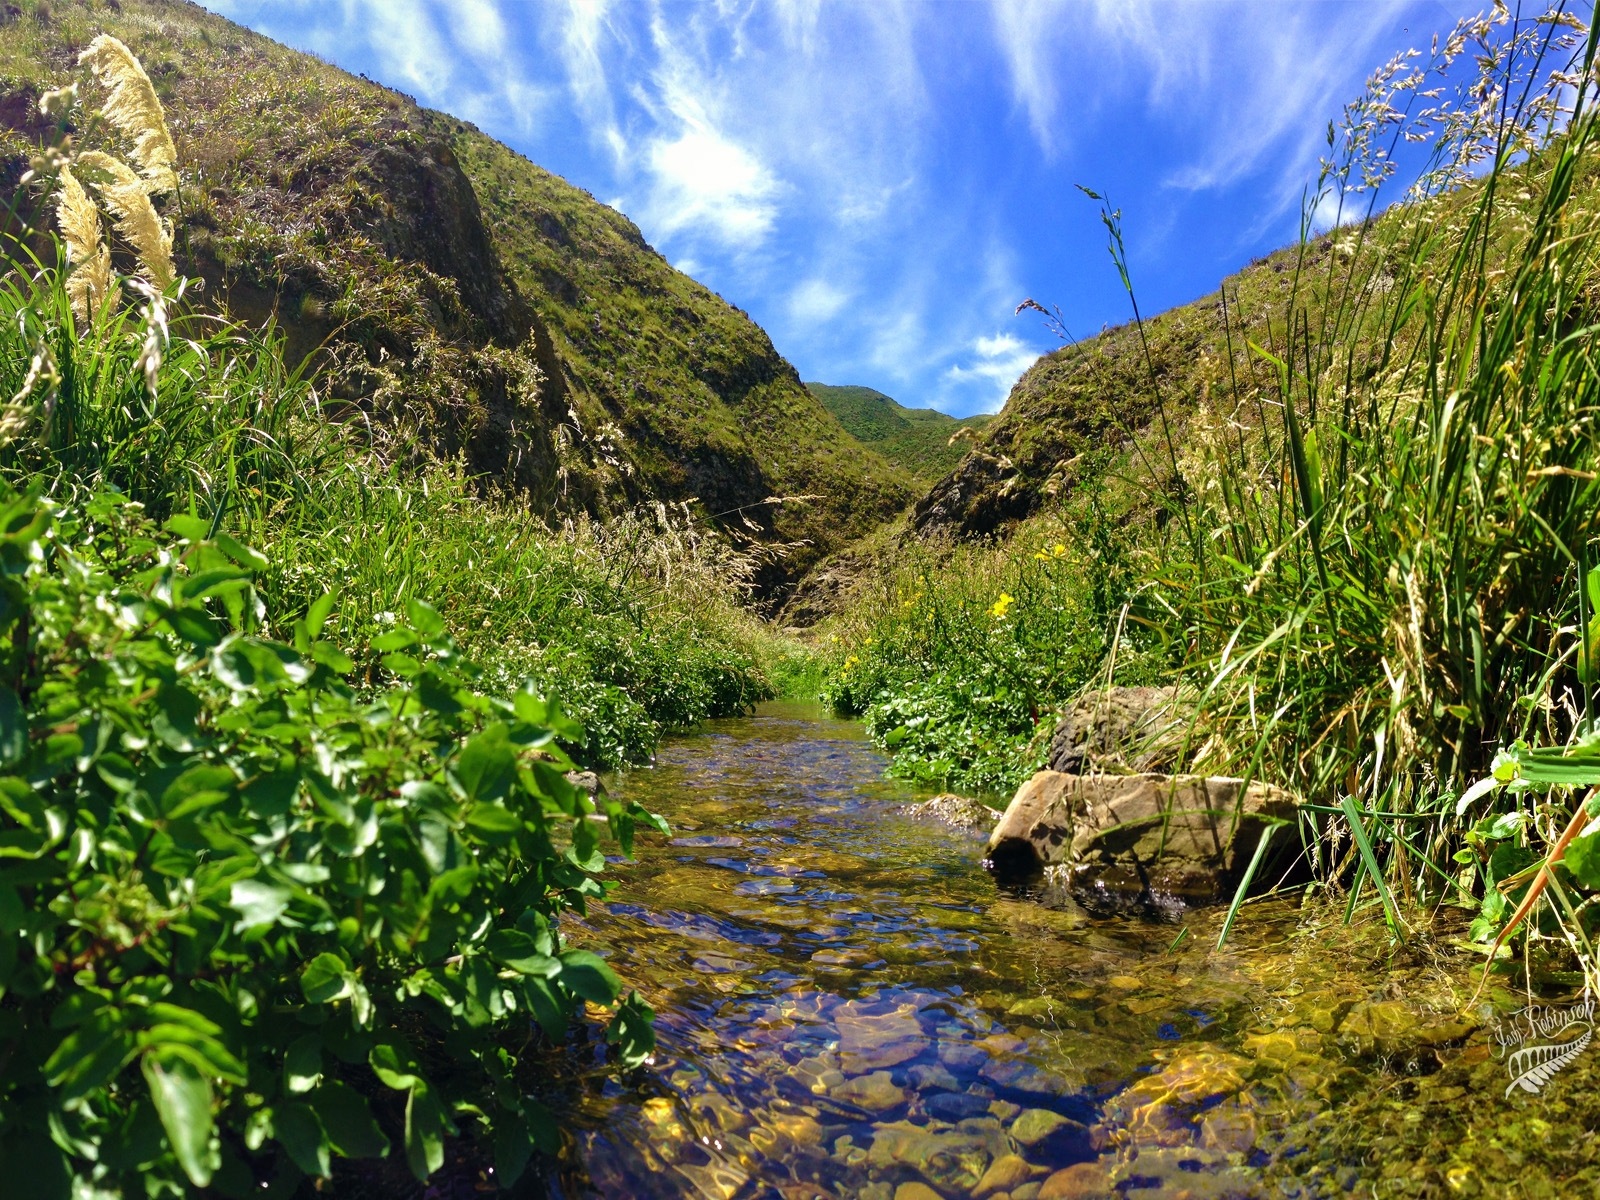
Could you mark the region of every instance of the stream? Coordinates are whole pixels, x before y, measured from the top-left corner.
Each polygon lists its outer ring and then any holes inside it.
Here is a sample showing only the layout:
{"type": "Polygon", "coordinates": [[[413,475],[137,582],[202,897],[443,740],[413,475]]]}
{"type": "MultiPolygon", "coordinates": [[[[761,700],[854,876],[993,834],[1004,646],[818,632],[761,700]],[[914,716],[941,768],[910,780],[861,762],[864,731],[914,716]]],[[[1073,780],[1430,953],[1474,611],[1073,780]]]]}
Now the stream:
{"type": "Polygon", "coordinates": [[[981,868],[982,839],[900,814],[919,795],[883,777],[886,762],[857,726],[805,705],[772,704],[748,719],[719,721],[664,746],[655,765],[620,776],[612,790],[667,817],[674,836],[641,838],[636,861],[614,864],[615,891],[568,926],[571,941],[598,949],[657,1011],[658,1052],[646,1068],[621,1077],[596,1044],[556,1099],[571,1139],[560,1175],[545,1182],[556,1196],[912,1200],[1335,1195],[1395,1166],[1371,1151],[1389,1123],[1406,1172],[1447,1170],[1450,1144],[1427,1164],[1427,1138],[1449,1138],[1448,1123],[1418,1123],[1439,1088],[1441,1112],[1470,1108],[1471,1088],[1497,1102],[1505,1080],[1480,1031],[1458,1019],[1461,969],[1436,952],[1394,956],[1379,922],[1318,921],[1290,900],[1247,905],[1224,951],[1215,950],[1221,912],[1193,910],[1176,923],[1089,916],[1068,901],[1004,895],[981,868]],[[1354,1134],[1340,1109],[1367,1112],[1369,1126],[1354,1134]]]}

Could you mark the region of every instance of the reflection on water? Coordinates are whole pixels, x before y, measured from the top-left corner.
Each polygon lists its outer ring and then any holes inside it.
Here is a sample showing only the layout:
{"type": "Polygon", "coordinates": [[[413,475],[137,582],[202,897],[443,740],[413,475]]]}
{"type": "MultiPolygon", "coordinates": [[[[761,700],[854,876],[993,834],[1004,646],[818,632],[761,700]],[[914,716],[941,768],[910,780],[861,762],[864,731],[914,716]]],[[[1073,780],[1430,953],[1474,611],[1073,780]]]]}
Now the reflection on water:
{"type": "Polygon", "coordinates": [[[1025,1200],[1075,1196],[1258,1195],[1262,1063],[1271,1064],[1271,1096],[1303,1115],[1317,1111],[1329,1093],[1314,1038],[1333,1018],[1293,1001],[1297,968],[1316,948],[1292,945],[1297,913],[1255,905],[1234,949],[1215,953],[1216,915],[1193,916],[1188,936],[1173,925],[1089,918],[1078,910],[1001,896],[979,866],[981,841],[897,813],[913,794],[883,779],[884,761],[854,726],[797,706],[769,706],[755,719],[716,723],[663,749],[656,767],[627,774],[614,789],[669,818],[675,836],[641,845],[636,863],[615,865],[616,890],[569,931],[574,941],[600,948],[658,1012],[659,1051],[654,1064],[625,1081],[600,1068],[584,1079],[565,1118],[579,1129],[570,1167],[555,1187],[566,1196],[918,1200],[960,1197],[1025,1200]],[[1261,962],[1282,963],[1271,1000],[1262,985],[1261,962]]]}

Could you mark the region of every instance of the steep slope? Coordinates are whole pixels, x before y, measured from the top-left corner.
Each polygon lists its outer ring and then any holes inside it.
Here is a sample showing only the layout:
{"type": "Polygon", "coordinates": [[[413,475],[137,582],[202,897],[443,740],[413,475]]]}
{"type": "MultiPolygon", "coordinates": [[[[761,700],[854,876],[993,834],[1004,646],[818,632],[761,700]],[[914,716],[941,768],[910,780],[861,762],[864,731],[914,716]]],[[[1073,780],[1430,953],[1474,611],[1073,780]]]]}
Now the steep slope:
{"type": "MultiPolygon", "coordinates": [[[[1076,483],[1118,460],[1152,487],[1176,486],[1173,465],[1182,455],[1191,417],[1213,392],[1254,394],[1274,391],[1271,371],[1249,345],[1272,347],[1281,339],[1297,274],[1300,288],[1297,310],[1317,314],[1343,293],[1340,272],[1327,269],[1332,244],[1325,238],[1304,248],[1288,247],[1257,260],[1224,281],[1219,291],[1135,324],[1120,326],[1043,356],[1021,376],[1000,413],[974,440],[970,452],[913,507],[912,526],[918,533],[978,537],[1002,533],[1071,493],[1076,483]]],[[[1354,293],[1357,297],[1381,268],[1363,259],[1354,293]]]]}
{"type": "Polygon", "coordinates": [[[863,386],[839,386],[810,382],[805,386],[854,438],[896,466],[908,470],[924,487],[954,468],[966,454],[971,436],[994,419],[989,414],[957,418],[933,409],[907,408],[881,392],[863,386]]]}
{"type": "Polygon", "coordinates": [[[120,37],[141,57],[166,105],[182,166],[182,203],[172,208],[180,268],[204,281],[203,299],[242,319],[276,319],[292,358],[317,348],[330,417],[367,423],[378,448],[392,455],[457,454],[491,486],[514,487],[541,513],[612,512],[643,500],[698,501],[698,510],[770,548],[761,587],[776,595],[817,558],[899,510],[911,498],[910,479],[848,437],[749,318],[667,264],[627,219],[461,122],[248,31],[183,0],[24,0],[0,15],[0,103],[5,179],[14,184],[49,131],[38,116],[37,95],[71,76],[77,52],[100,31],[120,37]]]}

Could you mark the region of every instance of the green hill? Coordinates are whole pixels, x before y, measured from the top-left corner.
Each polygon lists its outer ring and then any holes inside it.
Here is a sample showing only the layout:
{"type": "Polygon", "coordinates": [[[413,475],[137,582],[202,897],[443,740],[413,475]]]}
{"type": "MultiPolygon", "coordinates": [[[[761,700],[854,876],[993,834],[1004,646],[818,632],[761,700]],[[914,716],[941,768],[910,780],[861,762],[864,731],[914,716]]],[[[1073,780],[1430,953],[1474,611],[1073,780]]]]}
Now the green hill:
{"type": "Polygon", "coordinates": [[[905,407],[881,392],[863,386],[839,386],[810,382],[805,386],[855,439],[894,465],[903,468],[925,486],[956,467],[971,445],[967,436],[958,436],[962,430],[981,431],[993,418],[989,414],[957,419],[937,410],[905,407]]]}
{"type": "Polygon", "coordinates": [[[119,4],[23,0],[0,25],[0,170],[13,187],[48,132],[37,97],[69,75],[79,51],[99,32],[117,35],[142,59],[164,102],[180,156],[182,203],[170,209],[180,269],[204,282],[203,297],[239,318],[276,320],[294,357],[320,347],[326,411],[333,419],[370,425],[374,442],[394,456],[462,456],[488,487],[513,489],[546,516],[616,513],[646,500],[681,501],[763,546],[762,592],[781,593],[811,562],[902,509],[911,497],[911,480],[846,434],[747,315],[666,263],[627,218],[464,123],[179,0],[124,0],[119,4]]]}

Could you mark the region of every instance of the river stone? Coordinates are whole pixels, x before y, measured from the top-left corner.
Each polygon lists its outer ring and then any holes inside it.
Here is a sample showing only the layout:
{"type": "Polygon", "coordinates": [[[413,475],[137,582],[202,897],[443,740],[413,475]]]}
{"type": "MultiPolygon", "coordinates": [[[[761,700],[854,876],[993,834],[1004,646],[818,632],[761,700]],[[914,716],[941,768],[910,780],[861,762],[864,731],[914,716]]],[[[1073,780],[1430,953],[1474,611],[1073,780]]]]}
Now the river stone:
{"type": "Polygon", "coordinates": [[[922,1182],[913,1181],[900,1184],[894,1194],[894,1200],[946,1200],[941,1194],[922,1182]]]}
{"type": "Polygon", "coordinates": [[[905,1092],[894,1084],[888,1071],[878,1071],[846,1081],[833,1090],[832,1094],[836,1099],[851,1103],[873,1112],[884,1112],[904,1104],[907,1099],[905,1092]]]}
{"type": "Polygon", "coordinates": [[[935,1063],[914,1065],[908,1069],[907,1075],[914,1086],[923,1091],[959,1091],[961,1086],[956,1077],[942,1065],[935,1063]]]}
{"type": "Polygon", "coordinates": [[[1177,690],[1171,687],[1113,687],[1089,693],[1067,709],[1058,722],[1052,738],[1048,767],[1054,771],[1070,774],[1148,772],[1173,766],[1182,750],[1191,719],[1189,707],[1181,702],[1177,690]]]}
{"type": "Polygon", "coordinates": [[[935,1131],[903,1121],[877,1126],[868,1154],[868,1165],[881,1170],[899,1167],[909,1168],[935,1185],[959,1193],[969,1192],[982,1177],[989,1163],[1009,1149],[998,1127],[984,1128],[964,1126],[955,1130],[935,1131]]]}
{"type": "Polygon", "coordinates": [[[1169,1147],[1189,1145],[1201,1131],[1199,1126],[1205,1114],[1213,1111],[1245,1088],[1245,1075],[1250,1072],[1251,1060],[1208,1046],[1177,1052],[1159,1070],[1124,1089],[1107,1107],[1107,1114],[1124,1126],[1135,1145],[1169,1147]]]}
{"type": "Polygon", "coordinates": [[[565,778],[569,784],[591,795],[601,793],[602,785],[598,775],[591,771],[574,771],[566,773],[565,778]]]}
{"type": "Polygon", "coordinates": [[[1033,1108],[1025,1110],[1012,1122],[1009,1136],[1022,1145],[1031,1147],[1042,1141],[1062,1127],[1071,1123],[1068,1118],[1049,1110],[1033,1108]]]}
{"type": "Polygon", "coordinates": [[[847,1074],[853,1075],[897,1065],[920,1055],[926,1047],[928,1039],[917,1019],[915,1007],[906,1004],[886,1013],[865,1013],[853,1002],[847,1002],[832,1013],[838,1033],[841,1069],[847,1074]]]}
{"type": "Polygon", "coordinates": [[[981,1200],[995,1192],[1008,1192],[1031,1177],[1033,1169],[1026,1160],[1015,1154],[1007,1154],[999,1157],[992,1163],[971,1193],[972,1200],[981,1200]]]}
{"type": "MultiPolygon", "coordinates": [[[[1022,786],[990,836],[987,863],[1001,878],[1023,878],[1048,867],[1081,900],[1093,906],[1119,900],[1209,903],[1231,898],[1235,882],[1253,853],[1267,822],[1294,818],[1298,802],[1291,793],[1270,785],[1230,778],[1149,774],[1079,776],[1043,770],[1022,786]]],[[[1289,838],[1280,838],[1282,852],[1290,854],[1289,838]]]]}
{"type": "Polygon", "coordinates": [[[1340,1044],[1358,1057],[1403,1055],[1424,1048],[1455,1042],[1467,1036],[1477,1025],[1463,1021],[1455,1014],[1418,1012],[1397,999],[1359,1003],[1351,1007],[1339,1024],[1337,1037],[1340,1044]]]}
{"type": "Polygon", "coordinates": [[[945,825],[955,829],[986,835],[993,826],[998,815],[997,811],[980,801],[954,794],[942,794],[926,801],[904,806],[900,809],[901,814],[918,820],[945,825]]]}
{"type": "Polygon", "coordinates": [[[925,1107],[929,1114],[941,1120],[955,1123],[964,1119],[988,1113],[989,1097],[957,1092],[939,1092],[926,1097],[925,1107]]]}
{"type": "Polygon", "coordinates": [[[1037,1200],[1099,1200],[1112,1197],[1111,1183],[1105,1172],[1097,1163],[1087,1162],[1072,1165],[1055,1172],[1046,1179],[1038,1193],[1037,1200]]]}

